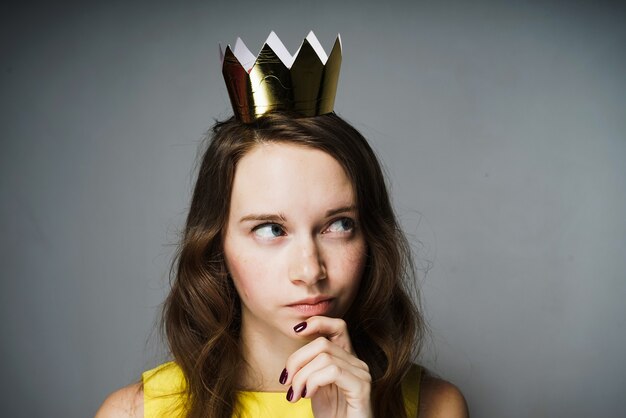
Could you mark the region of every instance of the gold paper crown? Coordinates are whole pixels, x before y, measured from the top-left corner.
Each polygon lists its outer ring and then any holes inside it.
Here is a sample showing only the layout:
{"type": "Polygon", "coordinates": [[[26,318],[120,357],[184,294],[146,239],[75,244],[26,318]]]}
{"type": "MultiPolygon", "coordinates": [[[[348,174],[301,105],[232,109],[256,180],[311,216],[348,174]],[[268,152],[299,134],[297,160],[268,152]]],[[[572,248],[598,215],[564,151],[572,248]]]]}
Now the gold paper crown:
{"type": "Polygon", "coordinates": [[[341,39],[338,35],[330,55],[327,55],[312,31],[305,38],[296,54],[291,56],[276,34],[272,30],[257,58],[252,54],[239,37],[236,41],[234,48],[227,46],[225,52],[220,51],[222,62],[222,71],[235,115],[241,121],[248,124],[264,114],[274,111],[293,111],[305,117],[320,115],[332,112],[342,59],[341,50],[341,39]]]}

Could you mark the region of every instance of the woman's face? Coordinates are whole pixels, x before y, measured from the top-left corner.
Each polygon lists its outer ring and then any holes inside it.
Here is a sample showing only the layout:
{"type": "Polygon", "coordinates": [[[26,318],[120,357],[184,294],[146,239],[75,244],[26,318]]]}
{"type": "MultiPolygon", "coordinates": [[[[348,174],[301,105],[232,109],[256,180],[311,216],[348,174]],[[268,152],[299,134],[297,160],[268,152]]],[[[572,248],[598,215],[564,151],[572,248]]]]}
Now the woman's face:
{"type": "Polygon", "coordinates": [[[278,331],[293,337],[293,326],[313,315],[340,317],[347,311],[355,296],[363,273],[366,255],[366,243],[359,227],[354,192],[351,182],[338,162],[327,153],[308,147],[284,143],[269,143],[256,146],[241,158],[236,169],[224,242],[227,267],[241,300],[243,326],[272,334],[278,331]]]}

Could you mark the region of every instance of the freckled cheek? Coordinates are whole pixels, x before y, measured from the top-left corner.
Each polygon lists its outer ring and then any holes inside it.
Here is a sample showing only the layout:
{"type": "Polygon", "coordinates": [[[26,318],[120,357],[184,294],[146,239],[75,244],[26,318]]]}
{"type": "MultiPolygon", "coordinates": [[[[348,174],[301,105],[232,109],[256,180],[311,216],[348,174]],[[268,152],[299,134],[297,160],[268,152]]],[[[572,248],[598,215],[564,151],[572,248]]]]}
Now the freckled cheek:
{"type": "Polygon", "coordinates": [[[367,252],[365,244],[358,245],[347,246],[342,252],[335,253],[334,261],[335,269],[344,280],[351,283],[356,282],[360,282],[363,273],[366,257],[366,252],[367,252]]]}
{"type": "Polygon", "coordinates": [[[267,271],[266,264],[257,258],[249,257],[244,258],[233,258],[228,264],[229,271],[239,295],[243,300],[249,300],[252,298],[258,298],[261,293],[266,293],[267,286],[269,281],[268,279],[271,275],[271,272],[267,271]]]}
{"type": "Polygon", "coordinates": [[[249,264],[245,258],[236,257],[230,256],[232,257],[227,257],[227,267],[232,280],[235,286],[237,291],[241,298],[247,298],[249,293],[248,286],[249,279],[248,278],[249,273],[247,270],[246,265],[249,264]]]}

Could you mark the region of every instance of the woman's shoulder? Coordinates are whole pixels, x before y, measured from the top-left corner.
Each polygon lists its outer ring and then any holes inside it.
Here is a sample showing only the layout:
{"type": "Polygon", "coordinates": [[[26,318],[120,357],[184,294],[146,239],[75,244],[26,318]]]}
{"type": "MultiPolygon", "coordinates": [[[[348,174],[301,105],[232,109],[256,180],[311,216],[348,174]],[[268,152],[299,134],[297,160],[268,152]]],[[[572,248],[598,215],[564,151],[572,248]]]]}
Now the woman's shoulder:
{"type": "Polygon", "coordinates": [[[442,379],[433,376],[424,371],[421,378],[419,402],[419,418],[465,418],[469,417],[468,407],[465,398],[459,389],[451,383],[442,379]]]}
{"type": "Polygon", "coordinates": [[[108,396],[96,414],[96,418],[141,418],[145,416],[150,416],[151,411],[155,409],[159,410],[177,404],[181,393],[185,387],[183,372],[175,362],[167,362],[142,373],[142,381],[119,389],[108,396]]]}
{"type": "Polygon", "coordinates": [[[143,406],[143,386],[141,382],[138,382],[117,390],[109,395],[96,413],[95,418],[142,418],[144,415],[143,406]]]}

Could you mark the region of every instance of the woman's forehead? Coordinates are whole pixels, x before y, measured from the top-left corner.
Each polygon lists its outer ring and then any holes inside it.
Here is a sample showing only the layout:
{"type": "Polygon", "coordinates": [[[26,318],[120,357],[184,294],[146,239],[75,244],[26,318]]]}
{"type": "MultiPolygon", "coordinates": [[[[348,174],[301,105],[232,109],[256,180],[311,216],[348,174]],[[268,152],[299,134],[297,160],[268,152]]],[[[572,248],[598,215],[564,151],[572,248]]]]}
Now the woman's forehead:
{"type": "Polygon", "coordinates": [[[352,183],[337,160],[326,152],[309,147],[287,143],[269,143],[256,146],[242,157],[236,169],[231,198],[231,211],[250,211],[305,210],[312,209],[324,211],[340,207],[355,205],[352,183]]]}

